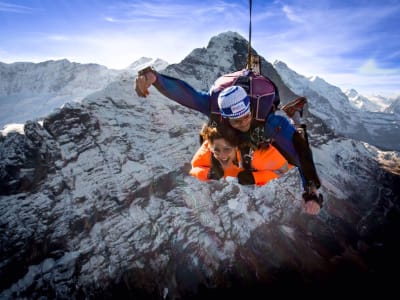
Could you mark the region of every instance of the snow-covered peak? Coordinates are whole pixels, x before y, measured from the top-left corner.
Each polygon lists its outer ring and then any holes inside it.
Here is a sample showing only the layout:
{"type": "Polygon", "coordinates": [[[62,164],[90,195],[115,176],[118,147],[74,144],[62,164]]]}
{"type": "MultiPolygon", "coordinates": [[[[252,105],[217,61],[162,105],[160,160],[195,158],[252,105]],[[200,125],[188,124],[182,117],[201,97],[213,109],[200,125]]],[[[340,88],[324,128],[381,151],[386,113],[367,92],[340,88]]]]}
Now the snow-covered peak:
{"type": "Polygon", "coordinates": [[[382,107],[377,103],[361,95],[354,89],[350,89],[345,91],[345,93],[347,96],[350,102],[355,108],[366,111],[370,111],[375,112],[384,110],[384,107],[382,107]]]}
{"type": "Polygon", "coordinates": [[[375,112],[384,111],[395,99],[385,97],[377,95],[366,97],[360,94],[354,89],[349,89],[344,92],[339,88],[329,83],[319,76],[312,76],[306,77],[289,68],[286,63],[276,60],[273,65],[284,80],[296,93],[304,94],[304,90],[308,87],[312,88],[316,92],[327,97],[327,99],[336,99],[336,103],[332,103],[335,107],[338,102],[343,104],[346,106],[350,105],[358,110],[370,111],[375,112]]]}
{"type": "Polygon", "coordinates": [[[6,136],[11,133],[14,132],[18,133],[22,135],[24,134],[24,124],[14,123],[12,124],[8,124],[4,126],[3,130],[0,131],[0,135],[5,136],[6,136]]]}
{"type": "Polygon", "coordinates": [[[131,64],[126,68],[127,70],[136,72],[146,67],[151,66],[155,69],[155,70],[160,71],[164,69],[168,66],[168,62],[165,61],[159,58],[154,58],[142,57],[136,61],[131,64]]]}
{"type": "MultiPolygon", "coordinates": [[[[305,95],[307,89],[311,89],[315,92],[321,95],[324,95],[331,105],[337,109],[346,111],[350,108],[348,99],[346,95],[337,87],[330,84],[320,77],[318,76],[305,77],[305,76],[299,74],[293,70],[289,68],[286,64],[280,61],[275,61],[273,64],[274,67],[278,72],[284,81],[296,94],[301,95],[305,95]]],[[[308,100],[312,102],[312,98],[308,100]]]]}
{"type": "Polygon", "coordinates": [[[367,97],[368,99],[380,107],[379,111],[383,111],[390,112],[390,110],[387,111],[387,110],[391,104],[395,102],[396,100],[400,98],[400,96],[386,97],[387,96],[375,95],[371,95],[367,97]]]}
{"type": "Polygon", "coordinates": [[[303,95],[304,93],[304,89],[310,82],[310,78],[306,78],[306,77],[289,68],[286,63],[282,62],[283,61],[276,60],[273,64],[274,67],[278,72],[282,79],[286,82],[290,82],[290,86],[289,86],[293,91],[299,95],[303,95]]]}
{"type": "Polygon", "coordinates": [[[240,34],[233,32],[225,32],[211,38],[207,46],[202,48],[196,48],[178,64],[171,65],[167,68],[165,73],[171,76],[180,78],[184,76],[189,83],[198,89],[205,90],[209,89],[217,77],[224,74],[243,69],[246,65],[247,53],[247,41],[240,34]]]}
{"type": "Polygon", "coordinates": [[[355,89],[347,89],[349,90],[345,91],[345,94],[350,98],[354,98],[360,95],[358,93],[355,89]]]}
{"type": "MultiPolygon", "coordinates": [[[[218,55],[222,58],[226,58],[230,53],[237,52],[242,52],[243,49],[238,49],[238,46],[243,46],[243,45],[247,46],[248,42],[245,38],[236,32],[229,31],[220,34],[211,38],[207,46],[207,50],[214,55],[218,55]],[[224,54],[221,57],[220,53],[224,54]],[[228,53],[225,52],[228,51],[228,53]]],[[[245,48],[245,49],[247,53],[247,48],[245,48]]]]}
{"type": "MultiPolygon", "coordinates": [[[[212,86],[214,82],[219,76],[240,70],[245,69],[247,64],[248,50],[248,41],[242,36],[236,32],[228,31],[212,37],[206,47],[196,48],[178,64],[173,64],[168,66],[163,73],[178,78],[185,78],[187,82],[197,89],[205,91],[209,90],[212,86]]],[[[282,81],[278,74],[271,64],[262,57],[260,57],[262,70],[260,72],[273,80],[279,88],[281,98],[287,98],[291,99],[295,96],[282,81]]],[[[252,49],[252,53],[257,54],[256,50],[252,49]]]]}
{"type": "Polygon", "coordinates": [[[396,114],[400,117],[400,97],[399,97],[393,101],[386,109],[385,112],[391,113],[395,113],[396,114]]]}

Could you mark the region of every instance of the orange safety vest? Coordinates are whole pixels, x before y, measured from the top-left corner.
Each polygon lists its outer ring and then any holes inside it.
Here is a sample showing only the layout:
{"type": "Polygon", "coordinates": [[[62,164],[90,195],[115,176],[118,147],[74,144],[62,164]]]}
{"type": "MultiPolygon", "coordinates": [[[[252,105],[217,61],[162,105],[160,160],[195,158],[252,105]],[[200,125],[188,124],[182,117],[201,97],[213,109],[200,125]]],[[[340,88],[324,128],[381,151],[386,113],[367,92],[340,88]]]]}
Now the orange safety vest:
{"type": "MultiPolygon", "coordinates": [[[[287,161],[274,146],[270,145],[266,150],[255,150],[252,154],[252,165],[253,169],[252,173],[254,177],[256,185],[264,185],[271,180],[279,177],[294,166],[289,165],[287,161]]],[[[211,167],[211,156],[212,154],[209,147],[208,141],[205,141],[195,154],[191,162],[192,168],[189,173],[191,175],[201,180],[208,180],[208,173],[211,167]]],[[[233,164],[229,167],[224,169],[224,178],[229,177],[227,176],[237,177],[238,173],[244,169],[233,164]]],[[[238,161],[240,161],[240,151],[237,152],[238,161]]]]}

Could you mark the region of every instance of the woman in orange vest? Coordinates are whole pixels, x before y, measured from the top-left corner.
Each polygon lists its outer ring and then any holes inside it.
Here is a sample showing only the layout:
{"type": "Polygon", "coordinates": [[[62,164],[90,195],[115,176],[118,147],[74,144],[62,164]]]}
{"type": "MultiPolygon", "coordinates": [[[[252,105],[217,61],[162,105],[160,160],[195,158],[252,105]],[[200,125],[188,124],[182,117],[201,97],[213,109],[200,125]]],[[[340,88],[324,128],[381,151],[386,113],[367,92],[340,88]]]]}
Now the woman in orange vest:
{"type": "Polygon", "coordinates": [[[191,162],[192,168],[190,171],[190,175],[194,176],[201,180],[219,179],[223,177],[225,178],[229,176],[233,177],[237,177],[238,173],[243,170],[243,169],[238,166],[237,147],[238,143],[238,139],[235,133],[231,128],[219,126],[218,128],[209,126],[205,124],[200,133],[203,142],[201,146],[195,154],[191,162]]]}
{"type": "MultiPolygon", "coordinates": [[[[225,178],[229,176],[236,177],[246,174],[241,166],[241,161],[240,152],[238,149],[238,139],[236,133],[229,127],[211,127],[205,124],[200,133],[203,140],[202,145],[195,154],[191,162],[192,168],[190,171],[190,175],[194,176],[201,180],[207,180],[225,178]]],[[[254,179],[254,184],[259,185],[263,185],[271,180],[279,177],[286,172],[292,167],[273,145],[269,145],[269,147],[251,152],[252,168],[251,174],[254,179]]]]}

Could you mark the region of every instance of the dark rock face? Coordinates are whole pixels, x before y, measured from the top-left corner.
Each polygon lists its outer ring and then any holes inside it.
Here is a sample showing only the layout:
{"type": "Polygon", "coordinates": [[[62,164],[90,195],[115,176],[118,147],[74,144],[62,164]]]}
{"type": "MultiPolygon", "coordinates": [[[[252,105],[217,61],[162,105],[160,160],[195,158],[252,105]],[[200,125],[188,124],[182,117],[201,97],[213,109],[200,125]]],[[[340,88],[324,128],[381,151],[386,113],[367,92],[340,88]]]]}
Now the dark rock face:
{"type": "Polygon", "coordinates": [[[21,135],[17,133],[10,134],[7,138],[1,136],[1,157],[2,161],[1,168],[1,172],[0,195],[5,195],[21,193],[35,190],[39,186],[41,182],[47,178],[48,174],[55,170],[53,164],[55,160],[59,159],[60,155],[57,151],[54,141],[43,129],[38,123],[28,122],[25,125],[25,135],[21,135]]]}
{"type": "MultiPolygon", "coordinates": [[[[31,122],[25,124],[25,134],[12,133],[0,139],[0,173],[1,177],[0,214],[0,299],[26,298],[31,299],[197,299],[229,297],[255,298],[259,292],[262,298],[291,293],[322,296],[320,292],[343,295],[345,288],[362,295],[385,285],[384,293],[394,286],[396,278],[389,275],[399,269],[398,244],[400,189],[399,161],[396,153],[383,153],[360,142],[335,137],[318,122],[309,125],[320,134],[312,138],[314,158],[323,183],[324,207],[318,216],[307,216],[302,209],[300,178],[296,169],[263,187],[243,186],[232,180],[205,183],[188,176],[189,162],[198,145],[197,134],[205,118],[160,96],[154,89],[145,101],[134,96],[131,77],[129,81],[116,81],[100,93],[93,94],[81,104],[70,104],[45,119],[42,125],[31,122]]],[[[207,67],[198,69],[199,74],[207,74],[207,67]]]]}

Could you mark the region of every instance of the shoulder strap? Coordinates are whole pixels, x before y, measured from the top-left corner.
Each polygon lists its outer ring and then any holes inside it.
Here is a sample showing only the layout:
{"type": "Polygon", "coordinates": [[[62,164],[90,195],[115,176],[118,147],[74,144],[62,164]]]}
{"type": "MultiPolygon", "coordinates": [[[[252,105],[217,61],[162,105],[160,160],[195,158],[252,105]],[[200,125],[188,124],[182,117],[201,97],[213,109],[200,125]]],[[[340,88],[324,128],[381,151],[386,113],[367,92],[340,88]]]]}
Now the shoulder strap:
{"type": "Polygon", "coordinates": [[[239,148],[241,159],[241,167],[245,169],[246,170],[251,170],[252,172],[253,168],[252,166],[253,154],[254,151],[250,146],[246,145],[240,145],[239,148]]]}

